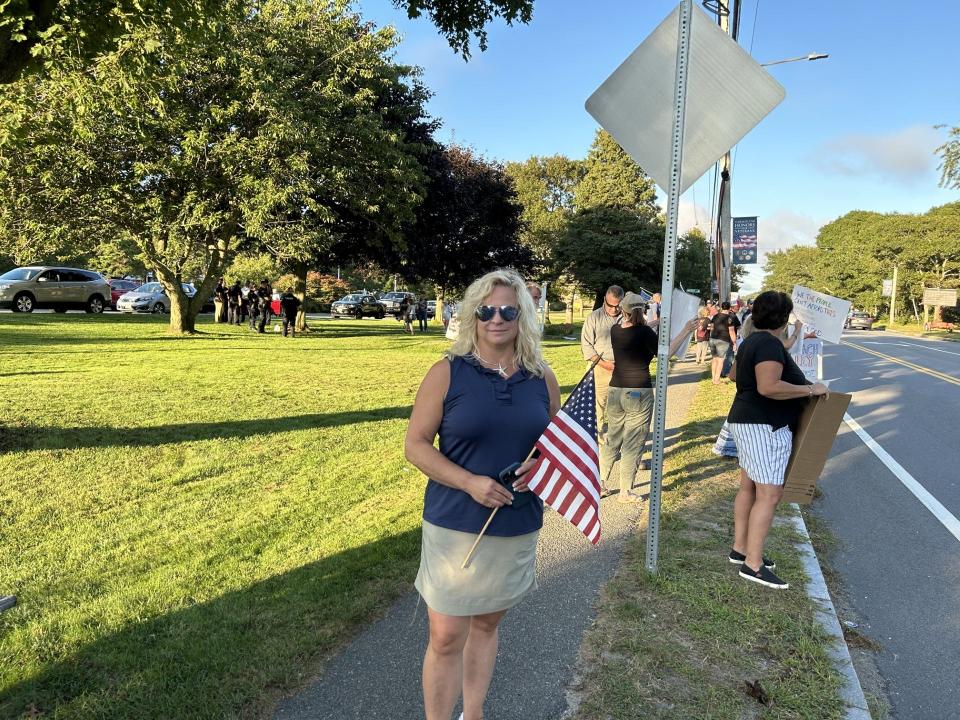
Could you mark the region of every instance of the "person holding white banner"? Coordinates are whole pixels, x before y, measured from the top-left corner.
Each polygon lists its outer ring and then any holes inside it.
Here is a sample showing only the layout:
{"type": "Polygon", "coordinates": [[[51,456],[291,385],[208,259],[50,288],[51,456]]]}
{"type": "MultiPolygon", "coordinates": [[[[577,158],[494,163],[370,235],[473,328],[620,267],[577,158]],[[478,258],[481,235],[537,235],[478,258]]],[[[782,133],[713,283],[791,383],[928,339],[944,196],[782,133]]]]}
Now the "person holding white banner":
{"type": "Polygon", "coordinates": [[[794,305],[790,298],[783,292],[766,291],[755,298],[751,317],[755,331],[743,341],[738,351],[734,370],[737,389],[727,420],[738,450],[741,481],[734,505],[734,542],[728,560],[740,566],[739,576],[767,587],[784,590],[790,586],[774,574],[775,564],[763,556],[763,549],[776,507],[782,496],[787,464],[791,453],[793,433],[807,398],[828,394],[828,388],[821,383],[810,384],[780,340],[794,305]]]}

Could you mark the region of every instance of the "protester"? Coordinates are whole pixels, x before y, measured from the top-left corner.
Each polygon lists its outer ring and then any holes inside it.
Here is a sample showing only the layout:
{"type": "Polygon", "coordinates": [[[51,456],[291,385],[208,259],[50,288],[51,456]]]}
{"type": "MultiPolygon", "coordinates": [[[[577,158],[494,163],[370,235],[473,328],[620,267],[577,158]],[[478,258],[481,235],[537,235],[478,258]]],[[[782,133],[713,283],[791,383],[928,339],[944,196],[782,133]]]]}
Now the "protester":
{"type": "Polygon", "coordinates": [[[242,289],[240,281],[236,281],[227,291],[228,303],[228,323],[232,325],[240,325],[240,311],[242,295],[242,289]]]}
{"type": "Polygon", "coordinates": [[[720,384],[722,375],[724,363],[732,348],[736,343],[736,332],[739,322],[730,311],[730,304],[727,300],[721,303],[721,310],[712,317],[709,343],[711,354],[711,367],[713,384],[720,384]]]}
{"type": "Polygon", "coordinates": [[[654,293],[647,303],[645,317],[646,323],[654,332],[658,332],[661,314],[661,293],[654,293]]]}
{"type": "Polygon", "coordinates": [[[526,284],[526,288],[532,299],[537,309],[539,310],[541,306],[542,294],[541,287],[536,283],[531,281],[526,284]]]}
{"type": "Polygon", "coordinates": [[[428,329],[427,322],[428,318],[427,301],[424,299],[420,299],[416,306],[415,313],[418,324],[418,330],[425,333],[428,329]]]}
{"type": "MultiPolygon", "coordinates": [[[[612,351],[615,364],[608,391],[606,410],[608,426],[605,444],[601,448],[601,479],[604,496],[612,493],[607,484],[614,463],[619,459],[619,503],[639,503],[643,497],[632,492],[635,477],[653,413],[654,393],[650,372],[650,363],[657,354],[658,336],[646,323],[643,298],[632,292],[627,292],[620,304],[622,322],[610,329],[612,351]]],[[[697,320],[691,319],[670,345],[668,357],[677,352],[695,326],[697,320]]]]}
{"type": "Polygon", "coordinates": [[[281,295],[280,302],[283,315],[282,326],[282,335],[287,338],[288,328],[292,337],[296,337],[296,321],[298,312],[301,302],[293,293],[286,291],[281,295]]]}
{"type": "Polygon", "coordinates": [[[214,290],[214,323],[221,323],[227,322],[227,314],[228,296],[227,289],[224,278],[220,278],[214,290]]]}
{"type": "Polygon", "coordinates": [[[252,287],[250,282],[246,281],[241,288],[240,307],[240,324],[245,323],[250,313],[250,295],[252,287]]]}
{"type": "Polygon", "coordinates": [[[247,297],[249,316],[249,327],[251,331],[256,331],[261,310],[260,305],[260,300],[257,288],[251,283],[249,292],[247,297]]]}
{"type": "Polygon", "coordinates": [[[268,279],[263,279],[257,290],[258,306],[258,315],[256,328],[258,333],[263,334],[267,323],[269,323],[271,315],[271,305],[273,294],[273,290],[268,279]]]}
{"type": "Polygon", "coordinates": [[[792,448],[792,435],[807,398],[828,394],[828,389],[821,383],[810,384],[781,341],[780,336],[786,327],[793,305],[789,296],[782,292],[766,291],[755,297],[752,314],[754,331],[743,343],[738,352],[734,369],[737,391],[727,419],[739,452],[740,486],[734,503],[734,544],[729,556],[730,563],[741,563],[739,576],[771,588],[786,589],[789,585],[774,574],[775,564],[763,556],[763,548],[777,504],[782,497],[786,468],[792,448]]]}
{"type": "MultiPolygon", "coordinates": [[[[417,393],[406,437],[405,452],[407,459],[429,477],[424,502],[421,562],[415,585],[428,607],[429,635],[422,676],[426,720],[449,720],[460,693],[466,720],[480,719],[496,660],[499,624],[506,611],[536,587],[535,552],[543,511],[542,502],[534,496],[512,508],[513,494],[495,479],[503,469],[526,458],[561,403],[557,378],[542,359],[534,305],[520,276],[508,269],[488,273],[470,285],[461,303],[461,331],[445,358],[430,368],[417,393]],[[459,568],[493,508],[504,508],[494,516],[466,573],[459,568]],[[433,443],[439,432],[439,450],[433,443]]],[[[513,485],[514,493],[528,492],[523,474],[534,464],[529,460],[518,471],[521,476],[513,485]]]]}
{"type": "Polygon", "coordinates": [[[709,353],[710,321],[706,307],[700,307],[698,311],[696,328],[695,332],[696,348],[696,354],[695,361],[699,364],[706,363],[709,353]]]}
{"type": "Polygon", "coordinates": [[[711,299],[706,301],[706,306],[708,317],[712,319],[716,315],[719,310],[714,300],[711,299]]]}
{"type": "Polygon", "coordinates": [[[441,319],[445,329],[446,330],[449,326],[450,321],[456,311],[455,304],[451,301],[445,301],[442,308],[441,319]]]}
{"type": "Polygon", "coordinates": [[[609,383],[614,369],[613,354],[610,342],[610,329],[621,322],[620,303],[625,293],[620,286],[612,285],[606,290],[603,305],[592,312],[585,320],[581,334],[581,349],[583,357],[590,365],[596,362],[594,377],[596,392],[596,410],[598,434],[598,441],[603,444],[606,430],[605,412],[609,383]]]}
{"type": "Polygon", "coordinates": [[[410,301],[409,297],[405,295],[400,302],[399,308],[400,314],[398,319],[402,319],[405,333],[413,334],[412,323],[412,318],[414,310],[410,301]]]}

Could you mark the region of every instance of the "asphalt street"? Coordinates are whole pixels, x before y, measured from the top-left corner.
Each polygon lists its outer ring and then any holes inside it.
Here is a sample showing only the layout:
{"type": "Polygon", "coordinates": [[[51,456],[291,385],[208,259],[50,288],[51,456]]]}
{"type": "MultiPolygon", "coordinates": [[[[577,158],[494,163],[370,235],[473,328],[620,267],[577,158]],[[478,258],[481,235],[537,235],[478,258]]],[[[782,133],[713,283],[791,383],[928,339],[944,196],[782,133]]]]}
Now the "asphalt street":
{"type": "Polygon", "coordinates": [[[887,685],[893,717],[903,720],[960,720],[960,541],[955,535],[960,509],[960,472],[957,449],[960,431],[960,344],[865,331],[847,331],[842,345],[827,345],[823,372],[832,389],[853,394],[848,414],[915,481],[944,508],[939,517],[908,489],[894,463],[883,462],[845,422],[842,426],[819,485],[824,495],[811,506],[814,514],[826,522],[839,542],[830,564],[840,576],[862,633],[881,645],[876,664],[887,685]]]}

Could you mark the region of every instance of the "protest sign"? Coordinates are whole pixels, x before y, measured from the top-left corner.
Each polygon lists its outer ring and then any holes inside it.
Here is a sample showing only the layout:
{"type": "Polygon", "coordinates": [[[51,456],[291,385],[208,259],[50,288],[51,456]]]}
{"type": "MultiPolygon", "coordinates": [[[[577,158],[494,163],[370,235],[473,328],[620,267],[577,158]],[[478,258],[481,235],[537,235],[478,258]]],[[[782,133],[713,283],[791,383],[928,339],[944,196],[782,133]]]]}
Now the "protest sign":
{"type": "Polygon", "coordinates": [[[812,382],[821,381],[822,371],[823,341],[818,339],[808,339],[801,337],[794,345],[791,351],[794,360],[803,372],[806,378],[812,382]]]}
{"type": "Polygon", "coordinates": [[[850,302],[803,287],[795,284],[792,295],[795,315],[806,324],[814,328],[818,338],[831,343],[840,343],[844,323],[851,306],[850,302]]]}
{"type": "MultiPolygon", "coordinates": [[[[699,298],[674,288],[672,296],[671,319],[671,343],[680,334],[687,322],[696,317],[700,302],[699,298]]],[[[677,356],[682,360],[686,353],[692,332],[689,332],[686,342],[682,344],[677,356]]]]}

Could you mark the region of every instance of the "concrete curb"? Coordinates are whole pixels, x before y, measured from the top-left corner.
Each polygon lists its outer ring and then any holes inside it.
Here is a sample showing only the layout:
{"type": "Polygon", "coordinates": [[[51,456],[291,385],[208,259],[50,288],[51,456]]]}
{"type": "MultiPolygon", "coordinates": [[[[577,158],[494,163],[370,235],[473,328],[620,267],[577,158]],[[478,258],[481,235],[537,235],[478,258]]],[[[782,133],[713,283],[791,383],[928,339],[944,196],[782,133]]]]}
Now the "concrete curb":
{"type": "Polygon", "coordinates": [[[815,618],[821,627],[835,640],[829,651],[835,667],[844,679],[841,695],[847,709],[845,716],[846,720],[873,720],[850,655],[834,606],[831,599],[816,555],[798,505],[794,503],[790,506],[797,512],[783,520],[790,525],[801,535],[803,541],[796,546],[800,552],[803,567],[809,579],[806,588],[807,593],[817,607],[815,618]]]}

